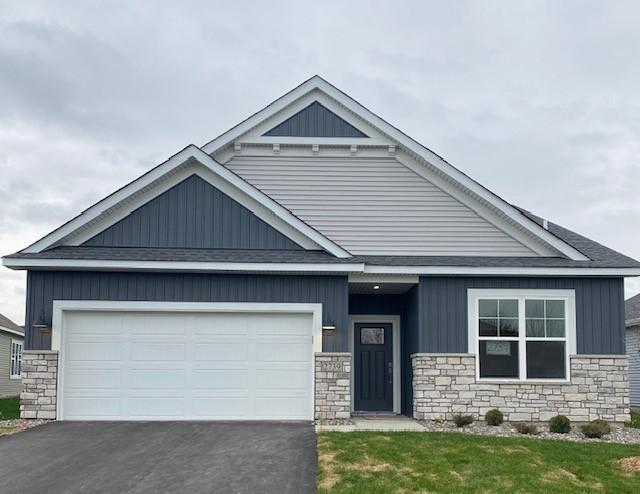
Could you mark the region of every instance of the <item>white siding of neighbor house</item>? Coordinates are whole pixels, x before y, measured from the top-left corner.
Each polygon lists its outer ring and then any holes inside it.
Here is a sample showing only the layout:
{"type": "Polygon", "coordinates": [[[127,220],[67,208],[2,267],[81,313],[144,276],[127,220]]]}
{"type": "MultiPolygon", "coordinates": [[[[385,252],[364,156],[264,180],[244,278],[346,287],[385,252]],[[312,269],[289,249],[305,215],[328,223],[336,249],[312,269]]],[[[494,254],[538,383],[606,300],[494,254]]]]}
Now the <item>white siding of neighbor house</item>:
{"type": "Polygon", "coordinates": [[[640,407],[640,325],[638,326],[633,326],[626,329],[626,352],[629,358],[629,378],[630,400],[630,405],[640,407]]]}
{"type": "Polygon", "coordinates": [[[424,255],[537,256],[532,251],[455,199],[393,158],[373,158],[355,157],[337,158],[276,156],[272,157],[234,156],[225,166],[284,206],[301,219],[354,255],[424,255]]]}
{"type": "Polygon", "coordinates": [[[11,343],[12,339],[21,340],[23,339],[18,336],[13,336],[0,330],[0,398],[20,395],[21,379],[10,379],[10,373],[11,343]]]}

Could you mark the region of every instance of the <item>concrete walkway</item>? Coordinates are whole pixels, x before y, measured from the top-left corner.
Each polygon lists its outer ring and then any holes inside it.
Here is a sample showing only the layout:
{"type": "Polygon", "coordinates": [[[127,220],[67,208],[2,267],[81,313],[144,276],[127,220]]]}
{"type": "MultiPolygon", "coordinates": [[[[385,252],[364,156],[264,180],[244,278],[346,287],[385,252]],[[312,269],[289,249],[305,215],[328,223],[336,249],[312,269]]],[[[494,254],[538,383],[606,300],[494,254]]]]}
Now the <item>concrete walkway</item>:
{"type": "Polygon", "coordinates": [[[394,432],[406,431],[422,432],[426,429],[415,420],[409,417],[401,415],[366,415],[364,416],[355,416],[351,418],[352,424],[348,425],[316,425],[316,432],[330,431],[343,432],[365,431],[394,432]]]}

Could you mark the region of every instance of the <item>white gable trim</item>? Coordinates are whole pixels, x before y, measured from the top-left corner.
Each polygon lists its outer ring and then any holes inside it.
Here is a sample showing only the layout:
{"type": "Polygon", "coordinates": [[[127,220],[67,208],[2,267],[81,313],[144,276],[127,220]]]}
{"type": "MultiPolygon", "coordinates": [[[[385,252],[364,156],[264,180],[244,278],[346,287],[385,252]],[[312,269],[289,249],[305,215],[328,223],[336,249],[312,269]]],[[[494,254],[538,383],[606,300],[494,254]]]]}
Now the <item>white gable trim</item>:
{"type": "Polygon", "coordinates": [[[66,241],[68,245],[78,245],[117,222],[131,212],[192,174],[196,173],[250,210],[266,222],[305,248],[310,249],[321,248],[338,257],[350,257],[349,253],[300,220],[286,209],[226,168],[194,145],[190,145],[157,167],[92,206],[76,217],[28,247],[22,252],[37,253],[66,241]],[[197,167],[186,165],[190,158],[197,160],[201,166],[197,167]]]}
{"type": "Polygon", "coordinates": [[[321,91],[370,124],[401,146],[422,164],[440,173],[473,197],[477,198],[496,214],[501,215],[515,227],[523,229],[555,250],[573,260],[589,260],[589,258],[530,219],[508,203],[448,163],[438,155],[415,141],[373,113],[356,101],[320,77],[314,76],[241,123],[203,146],[202,150],[211,155],[231,144],[265,120],[280,112],[306,94],[315,90],[321,91]]]}

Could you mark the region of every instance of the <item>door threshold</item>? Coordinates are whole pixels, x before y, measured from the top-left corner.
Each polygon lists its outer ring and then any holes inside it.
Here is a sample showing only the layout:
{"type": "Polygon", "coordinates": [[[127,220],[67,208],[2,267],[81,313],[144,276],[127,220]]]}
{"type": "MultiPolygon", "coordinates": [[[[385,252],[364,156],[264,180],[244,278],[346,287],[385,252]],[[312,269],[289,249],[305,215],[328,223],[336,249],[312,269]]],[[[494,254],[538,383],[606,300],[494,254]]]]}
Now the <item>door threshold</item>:
{"type": "Polygon", "coordinates": [[[385,417],[389,417],[401,415],[397,413],[392,411],[354,411],[350,413],[354,417],[361,417],[365,418],[372,417],[372,418],[379,417],[383,418],[385,417]]]}

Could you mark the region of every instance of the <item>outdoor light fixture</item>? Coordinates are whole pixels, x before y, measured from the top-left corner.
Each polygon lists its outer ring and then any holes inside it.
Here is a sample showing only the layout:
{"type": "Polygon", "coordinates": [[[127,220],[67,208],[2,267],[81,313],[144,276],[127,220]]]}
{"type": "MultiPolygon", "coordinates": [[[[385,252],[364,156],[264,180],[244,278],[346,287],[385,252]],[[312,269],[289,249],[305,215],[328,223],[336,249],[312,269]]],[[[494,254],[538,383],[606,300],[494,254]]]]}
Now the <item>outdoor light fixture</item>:
{"type": "Polygon", "coordinates": [[[327,325],[323,325],[322,327],[322,330],[335,330],[336,328],[336,326],[331,324],[327,325]]]}
{"type": "Polygon", "coordinates": [[[380,289],[380,285],[373,285],[373,289],[376,290],[380,289]]]}
{"type": "Polygon", "coordinates": [[[51,329],[45,324],[33,324],[32,326],[32,330],[34,331],[38,331],[42,334],[51,334],[51,329]]]}

